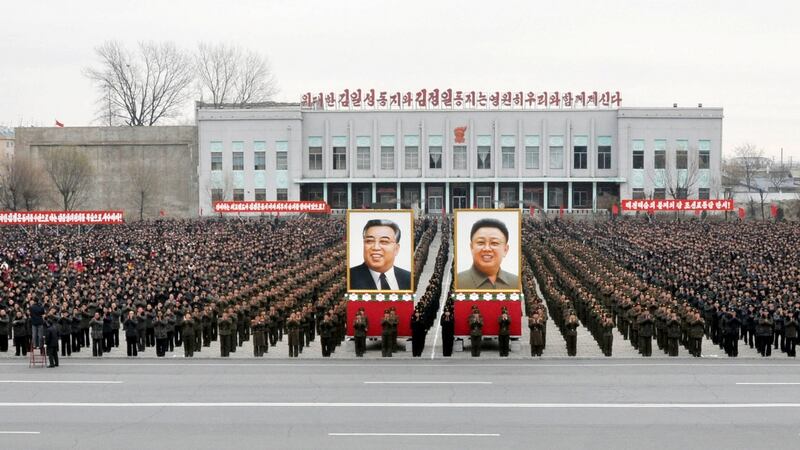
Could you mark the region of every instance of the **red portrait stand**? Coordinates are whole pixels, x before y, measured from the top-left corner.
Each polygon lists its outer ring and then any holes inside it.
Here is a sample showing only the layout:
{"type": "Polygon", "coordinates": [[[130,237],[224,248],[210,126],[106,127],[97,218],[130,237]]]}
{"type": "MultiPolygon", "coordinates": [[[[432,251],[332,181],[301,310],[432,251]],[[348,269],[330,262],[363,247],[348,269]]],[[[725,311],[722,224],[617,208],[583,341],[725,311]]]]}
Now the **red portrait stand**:
{"type": "Polygon", "coordinates": [[[396,294],[397,299],[393,300],[389,299],[391,294],[384,295],[382,300],[375,299],[376,295],[352,294],[347,294],[347,337],[354,337],[354,323],[356,315],[359,309],[363,308],[368,321],[367,337],[381,337],[382,333],[382,322],[385,310],[394,307],[398,320],[397,333],[398,337],[411,337],[410,321],[414,310],[414,301],[413,296],[409,295],[396,294]]]}
{"type": "Polygon", "coordinates": [[[511,321],[510,332],[510,337],[520,337],[522,333],[522,304],[524,300],[522,294],[516,294],[516,299],[511,300],[509,294],[505,294],[506,299],[497,299],[496,294],[492,294],[492,299],[483,299],[484,294],[480,293],[480,299],[470,299],[470,294],[455,294],[454,299],[454,331],[456,336],[464,337],[470,335],[469,317],[472,313],[473,305],[477,306],[483,319],[482,333],[484,337],[496,337],[499,333],[499,325],[498,320],[502,313],[503,308],[507,309],[511,321]]]}

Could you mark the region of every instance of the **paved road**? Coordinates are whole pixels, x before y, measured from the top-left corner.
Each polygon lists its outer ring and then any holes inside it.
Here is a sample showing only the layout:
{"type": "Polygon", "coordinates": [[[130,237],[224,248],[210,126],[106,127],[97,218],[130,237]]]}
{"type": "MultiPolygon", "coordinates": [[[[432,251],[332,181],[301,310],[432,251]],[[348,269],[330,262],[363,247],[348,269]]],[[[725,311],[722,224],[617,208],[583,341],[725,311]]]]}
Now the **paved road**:
{"type": "Polygon", "coordinates": [[[796,448],[800,443],[800,363],[784,360],[754,361],[582,359],[538,361],[295,361],[193,361],[113,360],[73,360],[58,369],[28,369],[26,364],[7,360],[0,364],[0,444],[4,448],[225,448],[236,447],[285,448],[483,448],[502,445],[523,448],[796,448]],[[5,432],[30,432],[39,434],[9,434],[5,432]]]}

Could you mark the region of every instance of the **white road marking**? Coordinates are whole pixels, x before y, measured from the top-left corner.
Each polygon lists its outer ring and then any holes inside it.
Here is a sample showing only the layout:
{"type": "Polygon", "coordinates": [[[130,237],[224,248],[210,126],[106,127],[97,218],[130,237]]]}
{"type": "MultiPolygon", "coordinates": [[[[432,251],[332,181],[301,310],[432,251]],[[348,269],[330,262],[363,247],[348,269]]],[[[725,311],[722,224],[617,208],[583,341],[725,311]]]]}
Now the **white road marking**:
{"type": "MultiPolygon", "coordinates": [[[[759,367],[800,369],[800,362],[778,363],[665,363],[593,363],[592,360],[607,360],[607,358],[586,358],[587,364],[575,363],[556,364],[552,363],[543,363],[533,360],[529,362],[511,363],[495,363],[489,360],[484,363],[459,363],[460,360],[454,360],[450,363],[428,363],[421,360],[407,363],[400,362],[376,360],[369,363],[283,363],[259,362],[251,363],[247,362],[237,363],[226,362],[214,363],[197,363],[189,362],[183,363],[173,362],[133,363],[69,363],[70,367],[76,366],[163,367],[187,367],[191,366],[204,367],[250,367],[257,368],[280,367],[488,367],[549,368],[568,367],[575,368],[618,367],[724,367],[728,368],[745,367],[759,367]]],[[[28,361],[16,363],[0,363],[0,366],[28,366],[28,361]]]]}
{"type": "Polygon", "coordinates": [[[489,385],[494,382],[482,381],[364,381],[364,384],[441,384],[445,385],[450,384],[480,384],[489,385]]]}
{"type": "Polygon", "coordinates": [[[89,408],[417,408],[472,409],[745,409],[800,408],[800,403],[436,403],[338,402],[143,402],[139,403],[123,402],[0,402],[0,407],[44,407],[49,408],[66,407],[89,408]]]}
{"type": "Polygon", "coordinates": [[[800,382],[739,382],[735,384],[738,385],[800,385],[800,382]]]}
{"type": "Polygon", "coordinates": [[[328,433],[329,436],[365,436],[369,437],[374,436],[412,436],[435,437],[499,437],[500,433],[328,433]]]}
{"type": "Polygon", "coordinates": [[[90,380],[84,381],[74,380],[0,380],[0,383],[10,383],[29,384],[27,383],[36,384],[122,384],[124,381],[96,381],[90,380]]]}
{"type": "Polygon", "coordinates": [[[41,433],[38,431],[0,431],[0,434],[20,434],[33,435],[37,435],[41,433]]]}

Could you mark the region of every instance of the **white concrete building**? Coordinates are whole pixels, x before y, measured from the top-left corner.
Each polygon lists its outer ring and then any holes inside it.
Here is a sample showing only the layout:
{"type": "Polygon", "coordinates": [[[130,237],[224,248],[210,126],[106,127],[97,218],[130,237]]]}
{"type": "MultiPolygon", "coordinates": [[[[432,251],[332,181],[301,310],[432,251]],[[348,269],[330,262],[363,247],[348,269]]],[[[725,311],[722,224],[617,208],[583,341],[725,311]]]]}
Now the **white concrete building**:
{"type": "Polygon", "coordinates": [[[613,199],[665,197],[720,198],[722,108],[649,108],[510,110],[424,109],[398,110],[320,110],[303,108],[298,104],[269,103],[241,108],[215,108],[198,103],[196,115],[199,151],[199,206],[203,216],[212,213],[212,200],[325,200],[335,209],[371,207],[392,208],[418,206],[428,214],[457,208],[534,207],[541,209],[591,210],[608,206],[613,199]]]}

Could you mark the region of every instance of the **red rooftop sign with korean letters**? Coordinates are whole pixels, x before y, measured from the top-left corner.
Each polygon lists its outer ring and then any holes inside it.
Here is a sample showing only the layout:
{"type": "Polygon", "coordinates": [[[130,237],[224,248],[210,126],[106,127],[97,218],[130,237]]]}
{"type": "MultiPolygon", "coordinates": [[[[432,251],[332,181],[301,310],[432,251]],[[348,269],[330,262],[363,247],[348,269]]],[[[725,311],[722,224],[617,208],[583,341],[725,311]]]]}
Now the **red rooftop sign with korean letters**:
{"type": "Polygon", "coordinates": [[[416,91],[380,91],[373,89],[359,89],[346,89],[340,92],[308,92],[302,96],[302,107],[324,110],[333,109],[444,109],[456,108],[463,109],[533,109],[588,108],[618,108],[621,104],[622,98],[619,91],[504,91],[485,91],[445,89],[423,89],[416,91]]]}
{"type": "Polygon", "coordinates": [[[689,199],[675,200],[658,200],[651,199],[647,200],[622,200],[622,209],[626,211],[687,211],[691,210],[702,211],[732,211],[734,207],[734,202],[730,199],[720,199],[698,200],[689,199]]]}
{"type": "Polygon", "coordinates": [[[0,212],[0,225],[33,225],[37,224],[48,225],[65,225],[86,224],[90,225],[101,224],[123,224],[123,211],[119,210],[112,211],[34,211],[24,212],[4,211],[0,212]]]}

